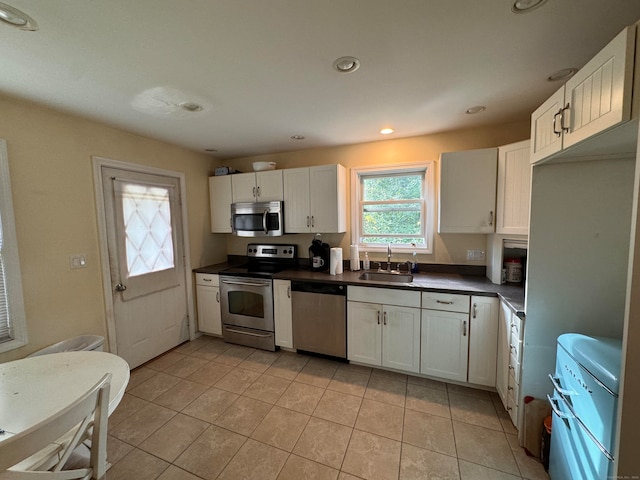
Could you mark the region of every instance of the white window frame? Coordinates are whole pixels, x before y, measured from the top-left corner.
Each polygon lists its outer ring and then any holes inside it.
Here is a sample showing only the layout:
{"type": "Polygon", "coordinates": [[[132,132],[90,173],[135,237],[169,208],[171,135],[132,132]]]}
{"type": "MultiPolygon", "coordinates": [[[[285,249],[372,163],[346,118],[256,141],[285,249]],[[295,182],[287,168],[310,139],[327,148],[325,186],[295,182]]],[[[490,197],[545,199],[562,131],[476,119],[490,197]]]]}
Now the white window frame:
{"type": "Polygon", "coordinates": [[[0,139],[0,215],[2,223],[3,245],[2,252],[5,263],[6,285],[8,308],[10,323],[10,335],[11,339],[0,343],[0,353],[9,351],[26,345],[28,341],[23,296],[21,274],[18,252],[9,170],[6,140],[0,139]]]}
{"type": "Polygon", "coordinates": [[[361,193],[360,176],[386,175],[420,173],[424,172],[423,196],[422,200],[424,204],[425,235],[426,247],[416,247],[409,245],[392,245],[393,250],[399,252],[429,254],[433,253],[435,197],[434,172],[435,161],[418,163],[385,165],[366,167],[355,167],[351,169],[351,243],[358,245],[360,249],[370,252],[386,252],[386,247],[374,247],[368,244],[360,244],[360,235],[362,222],[360,205],[361,193]]]}

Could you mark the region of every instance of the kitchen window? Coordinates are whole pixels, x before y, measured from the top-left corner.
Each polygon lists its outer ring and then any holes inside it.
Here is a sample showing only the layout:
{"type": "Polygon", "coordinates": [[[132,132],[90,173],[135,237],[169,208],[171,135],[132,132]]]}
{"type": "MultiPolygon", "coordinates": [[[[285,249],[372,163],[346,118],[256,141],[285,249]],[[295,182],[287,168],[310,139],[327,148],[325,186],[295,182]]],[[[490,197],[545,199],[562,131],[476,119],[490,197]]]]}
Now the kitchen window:
{"type": "Polygon", "coordinates": [[[6,142],[0,138],[0,352],[8,351],[19,347],[27,343],[26,325],[22,292],[22,287],[14,219],[6,142]]]}
{"type": "Polygon", "coordinates": [[[352,169],[352,243],[357,243],[361,249],[369,251],[384,250],[389,243],[394,251],[432,253],[434,192],[433,179],[433,161],[425,164],[382,166],[352,169]]]}

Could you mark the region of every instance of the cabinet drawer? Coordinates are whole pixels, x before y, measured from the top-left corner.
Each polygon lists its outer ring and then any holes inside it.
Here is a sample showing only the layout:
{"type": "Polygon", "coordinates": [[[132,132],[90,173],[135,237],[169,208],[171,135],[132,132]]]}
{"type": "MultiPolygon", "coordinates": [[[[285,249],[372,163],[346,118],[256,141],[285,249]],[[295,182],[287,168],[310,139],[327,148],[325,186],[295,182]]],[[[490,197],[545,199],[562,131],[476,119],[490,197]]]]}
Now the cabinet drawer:
{"type": "Polygon", "coordinates": [[[219,275],[215,274],[196,273],[196,285],[215,286],[219,286],[219,275]]]}
{"type": "Polygon", "coordinates": [[[511,320],[510,324],[511,328],[511,333],[519,340],[523,339],[522,338],[521,334],[522,332],[522,321],[516,314],[512,314],[511,316],[511,320]]]}
{"type": "Polygon", "coordinates": [[[510,338],[510,354],[515,357],[516,361],[519,363],[521,362],[522,344],[521,340],[520,340],[512,333],[511,337],[510,338]]]}
{"type": "Polygon", "coordinates": [[[467,295],[454,294],[430,292],[422,292],[422,308],[436,310],[440,310],[464,313],[469,313],[470,307],[470,297],[467,295]]]}
{"type": "Polygon", "coordinates": [[[518,427],[518,409],[517,398],[510,394],[509,393],[507,401],[507,411],[511,419],[514,426],[518,427]]]}
{"type": "Polygon", "coordinates": [[[517,357],[514,356],[513,351],[510,356],[509,367],[509,371],[510,375],[514,375],[515,380],[518,384],[520,380],[520,364],[517,358],[517,357]]]}
{"type": "Polygon", "coordinates": [[[512,395],[514,399],[515,401],[516,399],[516,402],[519,397],[519,384],[516,382],[515,377],[512,371],[509,376],[508,383],[508,395],[512,395]]]}
{"type": "Polygon", "coordinates": [[[420,307],[420,292],[413,291],[379,288],[353,286],[349,285],[347,289],[347,299],[350,301],[355,301],[391,305],[410,307],[420,307]]]}

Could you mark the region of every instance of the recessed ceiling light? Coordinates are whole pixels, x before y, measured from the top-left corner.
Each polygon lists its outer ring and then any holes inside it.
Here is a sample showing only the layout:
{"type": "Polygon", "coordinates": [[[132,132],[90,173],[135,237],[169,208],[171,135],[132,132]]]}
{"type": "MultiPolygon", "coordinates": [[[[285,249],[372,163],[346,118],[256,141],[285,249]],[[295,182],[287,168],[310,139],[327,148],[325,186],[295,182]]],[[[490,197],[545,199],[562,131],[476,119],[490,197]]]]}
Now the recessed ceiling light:
{"type": "Polygon", "coordinates": [[[27,31],[34,31],[38,30],[38,25],[32,18],[23,12],[9,5],[0,2],[0,21],[14,27],[27,31]]]}
{"type": "Polygon", "coordinates": [[[567,68],[556,71],[547,77],[547,80],[551,82],[566,80],[574,75],[579,70],[576,68],[567,68]]]}
{"type": "Polygon", "coordinates": [[[304,140],[306,137],[302,135],[292,135],[290,138],[294,140],[304,140]]]}
{"type": "Polygon", "coordinates": [[[394,133],[394,129],[390,128],[384,128],[380,130],[380,133],[384,135],[388,135],[394,133]]]}
{"type": "Polygon", "coordinates": [[[352,73],[358,69],[360,65],[360,61],[356,58],[351,56],[344,56],[346,57],[341,57],[334,61],[333,68],[340,73],[352,73]]]}
{"type": "Polygon", "coordinates": [[[481,105],[477,106],[476,106],[468,108],[466,111],[467,114],[475,114],[480,113],[486,110],[486,107],[481,105]]]}
{"type": "Polygon", "coordinates": [[[515,0],[511,8],[512,12],[517,14],[528,13],[538,8],[544,4],[548,0],[515,0]]]}
{"type": "Polygon", "coordinates": [[[201,105],[191,102],[183,102],[179,104],[179,107],[184,110],[190,112],[198,112],[203,110],[203,108],[201,105]]]}

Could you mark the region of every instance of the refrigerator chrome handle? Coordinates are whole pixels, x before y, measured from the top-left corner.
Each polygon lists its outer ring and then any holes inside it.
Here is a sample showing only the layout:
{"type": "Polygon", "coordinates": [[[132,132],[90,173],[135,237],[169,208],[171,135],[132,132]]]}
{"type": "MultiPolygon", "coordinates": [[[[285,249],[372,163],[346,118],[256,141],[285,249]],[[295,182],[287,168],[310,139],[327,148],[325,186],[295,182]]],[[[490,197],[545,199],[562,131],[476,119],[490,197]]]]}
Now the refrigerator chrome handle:
{"type": "Polygon", "coordinates": [[[573,419],[576,417],[571,414],[566,414],[562,412],[559,410],[558,401],[547,394],[547,398],[550,404],[554,414],[556,414],[559,418],[564,419],[573,419]]]}
{"type": "Polygon", "coordinates": [[[559,393],[564,396],[573,396],[577,394],[575,391],[562,388],[559,382],[559,379],[550,374],[548,374],[548,376],[555,390],[559,393]]]}

